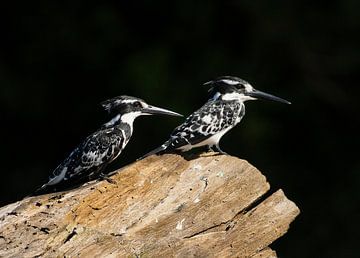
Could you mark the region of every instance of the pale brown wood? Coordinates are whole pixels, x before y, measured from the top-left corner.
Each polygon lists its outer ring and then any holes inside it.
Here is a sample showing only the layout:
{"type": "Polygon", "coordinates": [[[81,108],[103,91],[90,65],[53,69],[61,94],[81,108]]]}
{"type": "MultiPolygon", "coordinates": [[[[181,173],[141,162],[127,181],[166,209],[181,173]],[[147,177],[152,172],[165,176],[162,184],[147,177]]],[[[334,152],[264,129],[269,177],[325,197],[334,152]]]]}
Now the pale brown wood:
{"type": "Polygon", "coordinates": [[[271,249],[267,247],[267,248],[264,249],[255,254],[256,255],[251,256],[251,258],[275,258],[277,257],[276,252],[271,249]]]}
{"type": "Polygon", "coordinates": [[[173,154],[158,156],[152,156],[132,164],[122,169],[112,177],[117,183],[94,182],[71,191],[27,198],[21,201],[11,204],[0,209],[0,257],[32,257],[36,256],[51,257],[96,257],[260,257],[276,257],[275,252],[266,247],[285,233],[299,212],[295,204],[287,199],[282,191],[278,190],[263,201],[258,200],[271,189],[269,184],[261,173],[247,162],[238,158],[211,153],[195,158],[186,158],[173,154]]]}

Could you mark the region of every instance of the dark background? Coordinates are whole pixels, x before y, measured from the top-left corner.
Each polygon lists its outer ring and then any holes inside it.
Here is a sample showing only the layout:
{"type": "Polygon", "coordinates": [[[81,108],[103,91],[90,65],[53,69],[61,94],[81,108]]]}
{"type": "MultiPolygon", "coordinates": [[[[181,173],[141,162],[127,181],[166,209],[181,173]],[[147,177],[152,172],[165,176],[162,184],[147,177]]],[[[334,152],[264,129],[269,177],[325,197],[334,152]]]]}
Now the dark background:
{"type": "MultiPolygon", "coordinates": [[[[229,153],[248,160],[266,175],[274,190],[280,188],[301,208],[301,214],[292,225],[288,234],[273,244],[280,257],[359,257],[360,176],[358,111],[359,91],[356,81],[360,65],[360,42],[356,36],[360,31],[360,2],[355,0],[329,1],[198,1],[119,1],[115,4],[102,2],[97,4],[78,1],[57,3],[43,0],[35,1],[12,2],[13,6],[1,7],[0,98],[1,146],[1,205],[18,200],[44,182],[49,174],[81,140],[111,118],[102,109],[98,103],[108,98],[123,94],[137,96],[159,106],[170,108],[186,115],[200,107],[207,99],[207,88],[200,84],[220,75],[235,75],[247,80],[258,89],[286,98],[293,102],[291,106],[262,101],[247,102],[247,114],[242,123],[226,135],[222,141],[222,148],[229,153]]],[[[162,143],[182,119],[167,117],[145,117],[137,120],[132,140],[113,168],[127,164],[162,143]]]]}

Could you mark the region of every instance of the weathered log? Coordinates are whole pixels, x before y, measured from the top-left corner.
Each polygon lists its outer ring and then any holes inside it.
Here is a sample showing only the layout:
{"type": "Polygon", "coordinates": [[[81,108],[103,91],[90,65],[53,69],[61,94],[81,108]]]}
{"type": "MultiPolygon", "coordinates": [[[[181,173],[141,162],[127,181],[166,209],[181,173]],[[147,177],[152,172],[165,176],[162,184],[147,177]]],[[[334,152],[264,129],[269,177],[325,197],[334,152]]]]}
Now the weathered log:
{"type": "Polygon", "coordinates": [[[76,257],[226,257],[276,257],[276,253],[267,246],[288,231],[290,224],[300,212],[293,202],[289,201],[281,190],[276,191],[264,200],[260,199],[271,189],[265,177],[259,171],[244,160],[229,156],[208,154],[188,161],[180,155],[168,154],[160,156],[152,156],[127,166],[111,177],[117,184],[112,184],[105,181],[91,183],[70,191],[26,198],[0,209],[0,257],[76,257]]]}

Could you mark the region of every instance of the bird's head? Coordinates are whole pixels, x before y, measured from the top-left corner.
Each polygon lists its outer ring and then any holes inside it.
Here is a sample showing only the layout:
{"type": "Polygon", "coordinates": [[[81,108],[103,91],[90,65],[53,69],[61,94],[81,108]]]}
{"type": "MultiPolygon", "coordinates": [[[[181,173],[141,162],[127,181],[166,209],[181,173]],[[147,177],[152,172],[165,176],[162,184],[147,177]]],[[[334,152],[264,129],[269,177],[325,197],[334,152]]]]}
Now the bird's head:
{"type": "Polygon", "coordinates": [[[267,93],[254,89],[248,82],[237,77],[229,76],[224,76],[216,78],[215,80],[213,80],[205,83],[204,85],[208,85],[212,87],[208,90],[212,95],[212,99],[233,100],[237,100],[243,102],[248,100],[265,99],[279,102],[287,104],[292,104],[288,101],[283,99],[267,93]]]}
{"type": "Polygon", "coordinates": [[[125,120],[129,122],[134,120],[137,117],[143,115],[163,115],[178,116],[182,116],[182,115],[172,111],[147,104],[144,100],[134,97],[122,95],[105,101],[101,103],[104,109],[111,113],[116,114],[121,116],[121,120],[125,120]]]}

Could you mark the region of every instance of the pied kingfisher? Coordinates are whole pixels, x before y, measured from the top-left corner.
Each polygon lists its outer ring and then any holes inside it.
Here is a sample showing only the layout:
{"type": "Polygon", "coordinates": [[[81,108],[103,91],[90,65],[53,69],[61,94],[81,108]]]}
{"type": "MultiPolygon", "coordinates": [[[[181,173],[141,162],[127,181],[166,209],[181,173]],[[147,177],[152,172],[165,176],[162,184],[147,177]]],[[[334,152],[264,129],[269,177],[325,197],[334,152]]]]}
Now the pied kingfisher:
{"type": "Polygon", "coordinates": [[[212,97],[199,109],[193,113],[186,119],[184,123],[177,127],[171,134],[169,139],[164,144],[152,151],[144,155],[142,158],[161,152],[177,150],[182,151],[187,151],[195,147],[206,146],[211,150],[213,149],[222,154],[227,154],[220,149],[219,144],[221,137],[241,121],[245,114],[245,107],[244,102],[248,100],[265,99],[276,101],[287,104],[292,104],[288,101],[280,98],[254,89],[248,82],[239,78],[230,76],[223,76],[203,84],[211,87],[209,91],[212,97]]]}
{"type": "Polygon", "coordinates": [[[112,120],[106,123],[98,130],[89,136],[55,169],[50,177],[48,182],[38,189],[36,193],[50,189],[56,189],[60,186],[70,186],[83,180],[88,180],[98,178],[108,178],[103,172],[106,166],[118,157],[129,141],[133,131],[133,122],[138,116],[159,114],[175,116],[182,116],[180,114],[164,109],[149,105],[143,100],[138,98],[127,96],[119,96],[100,103],[108,112],[115,115],[112,120]]]}

